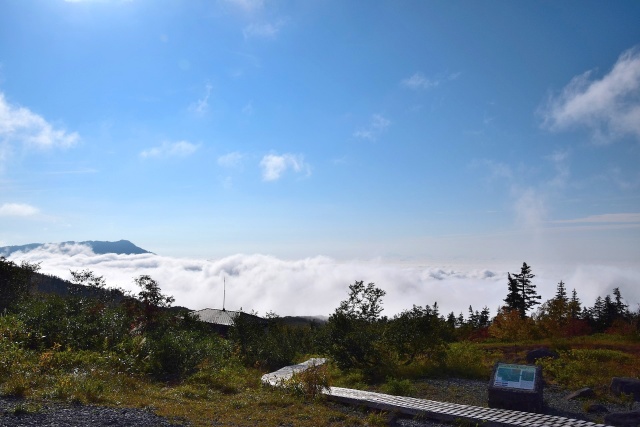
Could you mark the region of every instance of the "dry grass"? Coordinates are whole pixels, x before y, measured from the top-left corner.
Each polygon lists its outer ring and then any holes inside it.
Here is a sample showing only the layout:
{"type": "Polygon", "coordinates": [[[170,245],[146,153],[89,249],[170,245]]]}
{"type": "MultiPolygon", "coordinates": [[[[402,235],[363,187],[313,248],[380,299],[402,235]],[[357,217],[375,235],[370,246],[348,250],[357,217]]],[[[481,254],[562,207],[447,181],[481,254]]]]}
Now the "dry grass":
{"type": "Polygon", "coordinates": [[[285,425],[308,426],[363,426],[370,425],[367,414],[328,402],[322,397],[311,399],[294,391],[288,391],[265,386],[260,383],[261,371],[234,367],[214,373],[203,370],[185,381],[169,384],[156,381],[143,377],[108,371],[98,367],[91,370],[56,370],[40,376],[39,365],[22,364],[21,371],[3,380],[2,395],[24,397],[26,403],[36,403],[51,399],[79,403],[94,403],[108,406],[146,408],[175,422],[198,426],[281,426],[285,425]],[[223,386],[223,376],[228,380],[223,386]]]}

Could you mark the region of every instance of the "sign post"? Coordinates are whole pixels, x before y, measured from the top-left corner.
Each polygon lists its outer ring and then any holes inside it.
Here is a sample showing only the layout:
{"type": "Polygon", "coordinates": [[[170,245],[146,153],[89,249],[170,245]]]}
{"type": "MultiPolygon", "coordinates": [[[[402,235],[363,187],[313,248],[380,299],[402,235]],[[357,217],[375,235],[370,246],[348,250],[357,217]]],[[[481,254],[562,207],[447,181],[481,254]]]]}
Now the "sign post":
{"type": "Polygon", "coordinates": [[[543,408],[543,393],[542,374],[541,367],[536,365],[524,365],[500,363],[496,363],[494,367],[488,390],[488,403],[490,408],[497,408],[540,413],[543,408]]]}

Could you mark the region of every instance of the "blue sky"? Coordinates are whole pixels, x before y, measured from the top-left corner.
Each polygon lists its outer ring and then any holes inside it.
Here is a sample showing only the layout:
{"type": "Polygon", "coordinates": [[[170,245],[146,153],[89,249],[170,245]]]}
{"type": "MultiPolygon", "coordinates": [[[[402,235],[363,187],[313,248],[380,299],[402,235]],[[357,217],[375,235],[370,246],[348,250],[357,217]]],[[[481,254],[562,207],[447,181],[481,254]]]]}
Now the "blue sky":
{"type": "Polygon", "coordinates": [[[0,244],[126,239],[164,256],[214,258],[238,254],[262,254],[292,260],[323,255],[340,262],[357,259],[399,263],[456,263],[507,267],[515,272],[520,264],[623,265],[637,268],[640,252],[640,4],[636,1],[513,2],[509,1],[275,1],[263,0],[173,1],[144,0],[0,0],[0,244]]]}

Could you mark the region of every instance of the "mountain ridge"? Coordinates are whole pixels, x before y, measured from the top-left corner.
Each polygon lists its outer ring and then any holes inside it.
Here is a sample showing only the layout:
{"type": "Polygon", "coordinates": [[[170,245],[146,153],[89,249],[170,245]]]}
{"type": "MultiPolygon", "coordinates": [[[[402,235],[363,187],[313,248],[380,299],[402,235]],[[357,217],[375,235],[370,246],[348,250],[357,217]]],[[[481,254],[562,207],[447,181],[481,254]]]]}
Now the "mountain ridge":
{"type": "MultiPolygon", "coordinates": [[[[121,239],[117,241],[84,241],[80,242],[70,241],[55,244],[60,245],[68,245],[79,244],[89,246],[95,254],[99,255],[112,253],[117,254],[125,254],[129,255],[134,254],[144,254],[146,253],[153,254],[153,253],[137,246],[128,240],[121,239]]],[[[43,247],[46,243],[29,243],[31,244],[7,246],[0,247],[0,256],[7,257],[16,252],[28,252],[43,247]]]]}

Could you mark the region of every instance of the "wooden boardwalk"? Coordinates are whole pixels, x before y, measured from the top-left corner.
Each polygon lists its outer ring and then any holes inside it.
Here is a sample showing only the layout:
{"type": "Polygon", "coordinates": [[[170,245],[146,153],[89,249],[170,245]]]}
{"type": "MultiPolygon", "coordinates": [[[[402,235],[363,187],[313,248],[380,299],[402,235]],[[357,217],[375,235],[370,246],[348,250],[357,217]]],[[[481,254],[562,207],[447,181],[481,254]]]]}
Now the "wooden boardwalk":
{"type": "MultiPolygon", "coordinates": [[[[406,415],[426,418],[446,422],[452,422],[458,420],[463,420],[489,427],[509,427],[514,426],[535,427],[609,427],[602,424],[597,424],[592,422],[556,416],[509,410],[480,407],[468,405],[434,401],[422,399],[390,395],[379,393],[336,387],[331,387],[323,393],[330,399],[343,403],[367,407],[406,415]]],[[[301,364],[286,367],[272,373],[266,374],[262,377],[263,383],[275,386],[281,385],[295,373],[306,369],[310,366],[317,365],[324,363],[325,359],[311,359],[301,364]]]]}

